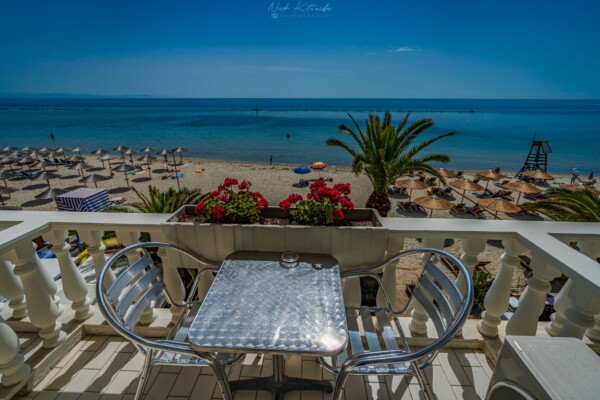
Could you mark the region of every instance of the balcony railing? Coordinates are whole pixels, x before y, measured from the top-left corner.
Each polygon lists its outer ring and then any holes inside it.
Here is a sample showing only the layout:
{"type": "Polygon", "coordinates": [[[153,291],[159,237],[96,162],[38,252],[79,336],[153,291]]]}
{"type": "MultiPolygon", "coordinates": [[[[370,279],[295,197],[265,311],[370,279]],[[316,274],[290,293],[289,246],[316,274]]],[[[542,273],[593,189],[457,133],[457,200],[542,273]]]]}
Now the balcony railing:
{"type": "MultiPolygon", "coordinates": [[[[600,255],[600,224],[584,223],[540,222],[445,219],[421,219],[383,218],[387,254],[401,250],[407,238],[419,238],[425,247],[443,248],[445,239],[460,239],[463,251],[460,258],[470,271],[477,265],[488,240],[501,240],[504,250],[500,260],[500,269],[484,300],[485,310],[477,326],[478,333],[490,339],[499,336],[502,317],[507,310],[513,275],[523,253],[530,251],[532,275],[528,279],[526,288],[520,298],[519,307],[505,327],[506,335],[535,335],[538,327],[538,317],[543,311],[551,280],[563,274],[569,279],[554,302],[555,313],[545,329],[551,336],[567,336],[600,342],[600,266],[596,260],[600,255]]],[[[0,369],[2,387],[18,387],[31,378],[30,368],[19,353],[19,343],[15,330],[21,320],[26,320],[43,341],[43,347],[49,349],[59,346],[68,338],[58,318],[65,307],[70,307],[76,321],[86,321],[95,313],[86,282],[71,257],[65,238],[69,230],[74,230],[87,245],[96,270],[106,261],[105,248],[101,241],[104,231],[115,231],[121,244],[128,245],[137,242],[140,232],[148,232],[153,240],[181,244],[183,238],[178,238],[173,225],[165,214],[78,213],[0,211],[0,294],[8,300],[8,310],[3,311],[6,321],[0,318],[0,369]],[[41,235],[52,244],[60,269],[63,293],[70,303],[62,304],[57,296],[57,286],[35,251],[32,240],[41,235]]],[[[179,275],[169,260],[169,253],[158,253],[163,261],[164,279],[171,293],[183,297],[185,290],[179,275]]],[[[414,337],[423,337],[428,334],[427,316],[416,302],[408,323],[414,337]]],[[[384,272],[384,285],[394,294],[396,286],[396,267],[388,266],[384,272]]],[[[351,232],[346,245],[355,252],[371,244],[353,242],[351,232]]],[[[156,316],[154,310],[148,309],[140,320],[140,324],[150,324],[156,316]]],[[[175,308],[169,308],[175,319],[179,311],[175,308]]],[[[381,241],[381,231],[374,236],[381,241]]],[[[191,249],[209,258],[198,249],[191,249]]],[[[211,284],[207,279],[205,289],[211,284]]]]}

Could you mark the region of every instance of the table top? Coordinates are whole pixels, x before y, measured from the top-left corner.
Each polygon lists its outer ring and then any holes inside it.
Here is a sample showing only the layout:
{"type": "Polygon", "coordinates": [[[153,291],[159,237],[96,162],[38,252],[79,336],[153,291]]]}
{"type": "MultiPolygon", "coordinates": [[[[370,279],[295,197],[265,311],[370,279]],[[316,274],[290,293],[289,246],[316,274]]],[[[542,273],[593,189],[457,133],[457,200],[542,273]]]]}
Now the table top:
{"type": "Polygon", "coordinates": [[[201,352],[211,351],[236,353],[244,352],[280,354],[290,353],[308,355],[335,355],[342,351],[348,341],[341,281],[337,260],[330,256],[314,254],[300,254],[298,265],[294,268],[286,269],[280,265],[281,253],[251,252],[239,252],[231,255],[224,261],[189,331],[189,340],[195,350],[201,352]]]}

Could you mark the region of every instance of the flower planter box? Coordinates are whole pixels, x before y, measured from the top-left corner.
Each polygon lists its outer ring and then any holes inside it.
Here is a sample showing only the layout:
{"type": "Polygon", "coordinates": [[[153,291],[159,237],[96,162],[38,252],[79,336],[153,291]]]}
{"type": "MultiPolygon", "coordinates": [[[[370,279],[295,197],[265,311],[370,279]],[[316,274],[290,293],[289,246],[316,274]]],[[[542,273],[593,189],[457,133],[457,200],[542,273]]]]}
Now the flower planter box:
{"type": "MultiPolygon", "coordinates": [[[[376,210],[368,209],[357,209],[344,212],[349,220],[370,219],[374,226],[309,226],[287,225],[235,224],[225,224],[182,222],[177,222],[179,216],[184,213],[193,214],[195,206],[190,205],[180,208],[167,222],[170,227],[167,240],[189,249],[210,260],[221,263],[229,254],[239,251],[259,251],[278,252],[291,251],[301,253],[319,253],[331,255],[336,258],[342,271],[361,268],[381,262],[386,256],[388,229],[382,227],[380,217],[376,210]]],[[[347,304],[360,302],[360,288],[356,279],[351,288],[344,288],[347,304]],[[354,299],[358,292],[358,300],[354,299]]],[[[275,206],[260,210],[264,217],[282,218],[288,214],[275,206]]]]}

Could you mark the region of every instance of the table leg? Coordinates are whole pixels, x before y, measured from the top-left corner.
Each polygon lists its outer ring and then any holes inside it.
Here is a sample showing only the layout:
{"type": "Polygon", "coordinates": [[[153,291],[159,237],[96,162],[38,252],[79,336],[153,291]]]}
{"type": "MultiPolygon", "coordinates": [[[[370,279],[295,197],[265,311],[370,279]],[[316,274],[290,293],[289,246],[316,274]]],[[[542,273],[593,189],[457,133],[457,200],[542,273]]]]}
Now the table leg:
{"type": "Polygon", "coordinates": [[[273,376],[267,377],[257,378],[233,381],[230,382],[230,387],[232,391],[243,390],[253,390],[268,391],[272,393],[275,400],[282,400],[285,394],[290,391],[307,390],[315,390],[328,392],[332,392],[332,386],[330,382],[322,381],[318,380],[289,377],[284,374],[284,360],[282,355],[273,355],[273,376]]]}

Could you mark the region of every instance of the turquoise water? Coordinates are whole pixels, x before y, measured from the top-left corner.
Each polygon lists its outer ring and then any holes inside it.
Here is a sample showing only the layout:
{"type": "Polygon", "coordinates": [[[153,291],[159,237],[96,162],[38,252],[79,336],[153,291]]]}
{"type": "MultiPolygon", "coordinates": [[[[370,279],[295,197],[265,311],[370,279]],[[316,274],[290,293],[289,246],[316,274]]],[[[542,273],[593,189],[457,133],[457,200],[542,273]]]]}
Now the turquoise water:
{"type": "Polygon", "coordinates": [[[137,149],[151,146],[158,149],[182,146],[190,150],[189,155],[203,158],[266,162],[272,154],[274,162],[300,164],[322,160],[331,165],[350,165],[350,157],[341,150],[327,146],[324,141],[330,137],[349,138],[339,133],[337,125],[351,122],[345,113],[350,112],[362,123],[369,112],[391,111],[398,122],[407,111],[412,111],[411,119],[432,118],[436,124],[425,137],[453,130],[459,132],[458,136],[446,139],[431,146],[431,151],[448,153],[452,158],[448,168],[469,169],[489,169],[498,166],[505,170],[517,170],[525,160],[534,132],[539,140],[549,140],[553,152],[550,156],[549,172],[566,173],[576,167],[583,173],[600,169],[598,158],[600,146],[600,100],[464,100],[388,99],[0,99],[0,147],[9,146],[82,146],[92,150],[100,147],[112,149],[120,144],[137,149]],[[54,143],[50,137],[52,131],[56,137],[54,143]],[[258,113],[252,110],[257,106],[261,109],[258,113]]]}

